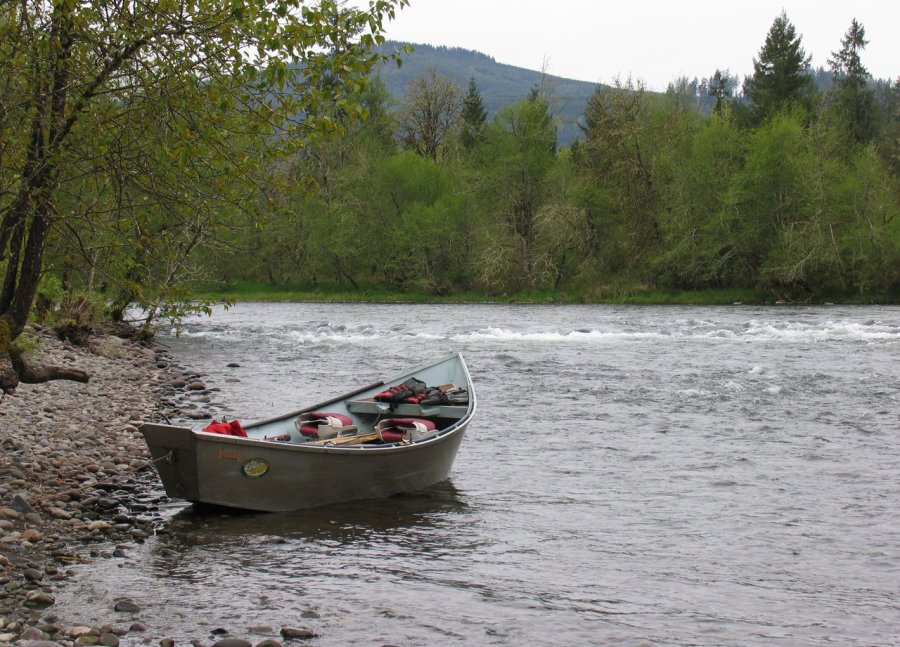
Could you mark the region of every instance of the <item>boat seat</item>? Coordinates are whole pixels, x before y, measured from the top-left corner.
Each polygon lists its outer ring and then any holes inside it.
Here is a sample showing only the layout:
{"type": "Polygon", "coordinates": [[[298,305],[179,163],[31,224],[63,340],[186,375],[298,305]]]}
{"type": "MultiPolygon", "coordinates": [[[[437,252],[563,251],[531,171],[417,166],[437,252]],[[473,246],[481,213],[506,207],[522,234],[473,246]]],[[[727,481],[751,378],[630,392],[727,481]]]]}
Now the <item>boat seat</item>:
{"type": "Polygon", "coordinates": [[[356,433],[357,429],[354,425],[351,417],[344,414],[331,412],[313,412],[300,414],[295,420],[295,426],[302,435],[308,437],[329,438],[356,433]]]}
{"type": "Polygon", "coordinates": [[[388,402],[378,402],[373,399],[365,399],[363,400],[349,400],[345,402],[348,411],[355,414],[368,414],[381,416],[386,415],[396,415],[406,417],[444,418],[457,419],[464,417],[468,409],[468,406],[456,405],[424,406],[416,404],[407,404],[403,403],[394,405],[393,410],[388,402]]]}
{"type": "Polygon", "coordinates": [[[376,425],[376,430],[380,435],[383,442],[389,443],[420,440],[434,434],[437,428],[434,422],[430,420],[419,418],[410,418],[388,418],[381,421],[376,425]]]}

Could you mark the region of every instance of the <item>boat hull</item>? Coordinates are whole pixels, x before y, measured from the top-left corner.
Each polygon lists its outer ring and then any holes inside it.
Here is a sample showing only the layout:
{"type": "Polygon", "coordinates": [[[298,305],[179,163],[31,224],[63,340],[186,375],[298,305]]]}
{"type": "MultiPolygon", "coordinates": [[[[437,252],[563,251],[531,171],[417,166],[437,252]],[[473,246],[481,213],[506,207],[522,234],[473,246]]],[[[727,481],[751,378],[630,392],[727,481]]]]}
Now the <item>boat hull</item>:
{"type": "Polygon", "coordinates": [[[214,505],[261,511],[289,511],[353,500],[379,498],[419,490],[447,479],[476,406],[475,395],[467,368],[459,353],[401,375],[375,383],[313,407],[245,426],[247,437],[209,433],[179,426],[145,423],[140,427],[164,487],[170,497],[214,505]],[[345,445],[345,438],[319,441],[302,436],[294,423],[299,415],[317,411],[336,412],[351,419],[361,438],[372,435],[378,422],[387,418],[415,415],[432,420],[434,430],[424,437],[394,443],[354,441],[345,445]],[[446,402],[431,405],[387,404],[376,399],[374,395],[415,375],[431,385],[464,385],[468,395],[467,403],[446,402]]]}
{"type": "Polygon", "coordinates": [[[465,425],[433,441],[409,446],[358,448],[288,446],[196,432],[183,428],[164,425],[146,424],[142,429],[168,496],[190,501],[251,510],[276,512],[303,509],[352,500],[382,498],[404,492],[416,491],[442,481],[448,477],[465,431],[465,425]]]}

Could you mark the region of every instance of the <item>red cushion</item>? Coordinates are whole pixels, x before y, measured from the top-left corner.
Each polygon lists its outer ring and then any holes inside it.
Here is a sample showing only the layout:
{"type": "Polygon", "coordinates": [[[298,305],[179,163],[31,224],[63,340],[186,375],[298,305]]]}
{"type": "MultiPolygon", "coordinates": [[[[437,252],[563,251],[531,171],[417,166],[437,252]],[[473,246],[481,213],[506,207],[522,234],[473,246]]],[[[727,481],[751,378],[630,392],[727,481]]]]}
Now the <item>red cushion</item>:
{"type": "Polygon", "coordinates": [[[327,418],[334,418],[340,421],[343,426],[349,426],[353,424],[352,417],[339,413],[321,412],[302,414],[305,419],[297,428],[304,436],[316,436],[320,425],[326,423],[327,418]]]}
{"type": "Polygon", "coordinates": [[[389,443],[402,441],[406,432],[414,428],[415,423],[425,426],[427,430],[432,431],[435,429],[435,423],[429,420],[416,418],[392,418],[386,425],[381,428],[381,436],[383,441],[389,443]]]}

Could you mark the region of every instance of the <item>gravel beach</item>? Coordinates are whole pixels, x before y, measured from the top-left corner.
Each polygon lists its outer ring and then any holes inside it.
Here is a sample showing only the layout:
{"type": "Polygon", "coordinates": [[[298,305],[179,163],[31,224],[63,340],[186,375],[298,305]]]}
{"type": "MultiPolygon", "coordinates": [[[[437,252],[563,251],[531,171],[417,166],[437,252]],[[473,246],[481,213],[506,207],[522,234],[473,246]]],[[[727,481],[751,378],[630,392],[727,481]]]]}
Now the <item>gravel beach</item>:
{"type": "MultiPolygon", "coordinates": [[[[109,609],[110,624],[98,627],[63,626],[54,611],[54,583],[73,576],[70,565],[84,559],[109,557],[124,550],[130,542],[140,542],[154,532],[161,496],[147,450],[136,425],[158,416],[210,418],[210,394],[200,376],[177,368],[162,347],[148,348],[111,335],[92,337],[86,348],[59,341],[48,329],[28,329],[41,342],[35,356],[40,363],[75,367],[91,374],[90,382],[55,381],[36,385],[23,384],[0,400],[0,628],[0,645],[67,646],[96,644],[116,647],[125,635],[129,644],[159,644],[166,641],[163,628],[148,628],[138,623],[123,627],[115,625],[117,609],[109,609]]],[[[116,606],[130,604],[123,599],[116,606]]]]}

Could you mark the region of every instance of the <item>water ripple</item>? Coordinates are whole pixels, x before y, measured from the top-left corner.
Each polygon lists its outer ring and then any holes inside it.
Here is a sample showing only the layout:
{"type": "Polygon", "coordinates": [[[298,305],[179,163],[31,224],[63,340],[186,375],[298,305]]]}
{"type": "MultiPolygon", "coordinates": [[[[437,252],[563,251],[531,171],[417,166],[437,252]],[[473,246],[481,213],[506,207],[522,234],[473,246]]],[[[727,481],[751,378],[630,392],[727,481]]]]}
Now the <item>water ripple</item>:
{"type": "Polygon", "coordinates": [[[124,565],[103,559],[57,600],[57,612],[85,619],[84,601],[107,601],[126,592],[145,610],[144,622],[169,627],[175,639],[196,638],[196,624],[233,627],[291,624],[313,610],[320,644],[720,644],[724,645],[897,644],[900,626],[896,597],[900,565],[900,454],[897,407],[900,390],[900,308],[789,307],[417,306],[326,304],[248,304],[188,322],[181,337],[165,340],[185,363],[207,372],[233,414],[245,419],[274,415],[449,352],[464,351],[478,387],[479,413],[461,448],[451,480],[416,496],[350,504],[290,515],[226,515],[172,507],[166,533],[133,550],[124,565]]]}

